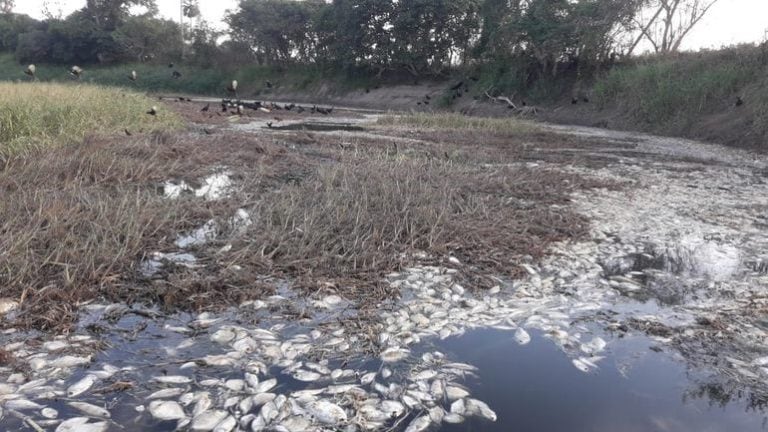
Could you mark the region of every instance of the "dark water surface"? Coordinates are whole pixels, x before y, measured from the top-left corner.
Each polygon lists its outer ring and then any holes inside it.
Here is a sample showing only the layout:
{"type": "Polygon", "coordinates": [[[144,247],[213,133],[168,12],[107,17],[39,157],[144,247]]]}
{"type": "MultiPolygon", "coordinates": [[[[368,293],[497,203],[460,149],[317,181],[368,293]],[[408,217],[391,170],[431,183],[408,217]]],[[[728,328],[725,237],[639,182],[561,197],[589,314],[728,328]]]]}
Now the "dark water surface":
{"type": "Polygon", "coordinates": [[[510,332],[492,330],[475,330],[460,337],[447,339],[439,346],[450,358],[478,366],[478,380],[466,382],[473,397],[485,401],[497,412],[498,419],[496,423],[473,419],[459,425],[443,425],[439,431],[452,432],[466,431],[567,432],[673,432],[757,431],[766,430],[765,414],[750,408],[742,401],[735,401],[722,406],[718,401],[689,397],[697,390],[696,378],[686,371],[685,366],[667,354],[653,352],[648,348],[653,345],[645,338],[629,339],[612,344],[612,349],[621,351],[600,362],[600,368],[592,373],[584,373],[576,369],[571,362],[554,344],[538,335],[533,335],[531,343],[525,346],[516,345],[510,332]],[[625,369],[616,358],[632,357],[625,369]]]}

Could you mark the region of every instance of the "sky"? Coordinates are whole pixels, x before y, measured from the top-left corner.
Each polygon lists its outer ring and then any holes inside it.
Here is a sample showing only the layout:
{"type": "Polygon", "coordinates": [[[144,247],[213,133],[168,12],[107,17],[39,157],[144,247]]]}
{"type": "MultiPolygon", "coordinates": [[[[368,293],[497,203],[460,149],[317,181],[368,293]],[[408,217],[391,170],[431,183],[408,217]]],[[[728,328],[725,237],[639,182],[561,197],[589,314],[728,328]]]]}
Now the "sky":
{"type": "MultiPolygon", "coordinates": [[[[768,0],[720,0],[691,33],[681,49],[694,50],[701,48],[717,48],[738,43],[765,41],[768,35],[768,0]]],[[[237,9],[238,0],[199,0],[202,17],[218,28],[226,29],[222,21],[227,9],[237,9]]],[[[45,0],[16,0],[15,12],[28,14],[36,18],[42,18],[42,7],[45,0]]],[[[84,6],[86,0],[47,0],[53,10],[61,10],[65,15],[84,6]]],[[[156,0],[162,16],[177,20],[179,16],[179,0],[156,0]]]]}

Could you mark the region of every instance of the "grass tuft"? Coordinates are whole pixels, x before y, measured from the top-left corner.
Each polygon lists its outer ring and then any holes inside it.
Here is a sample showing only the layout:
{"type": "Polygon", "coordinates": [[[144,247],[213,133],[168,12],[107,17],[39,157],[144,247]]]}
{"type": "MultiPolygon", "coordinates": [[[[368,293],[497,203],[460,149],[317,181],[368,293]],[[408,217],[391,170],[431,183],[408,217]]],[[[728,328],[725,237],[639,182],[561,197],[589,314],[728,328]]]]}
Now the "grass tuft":
{"type": "Polygon", "coordinates": [[[516,119],[505,118],[471,117],[456,113],[414,113],[407,115],[391,115],[380,117],[376,123],[381,126],[404,126],[422,129],[451,129],[472,131],[476,130],[488,133],[507,134],[517,134],[533,132],[539,129],[532,122],[516,119]]]}
{"type": "Polygon", "coordinates": [[[122,133],[124,129],[135,132],[146,132],[176,128],[182,125],[180,118],[145,96],[116,89],[80,84],[58,84],[31,82],[27,83],[0,83],[0,155],[7,156],[37,148],[80,141],[89,133],[122,133]],[[158,116],[145,114],[153,104],[159,107],[158,116]]]}

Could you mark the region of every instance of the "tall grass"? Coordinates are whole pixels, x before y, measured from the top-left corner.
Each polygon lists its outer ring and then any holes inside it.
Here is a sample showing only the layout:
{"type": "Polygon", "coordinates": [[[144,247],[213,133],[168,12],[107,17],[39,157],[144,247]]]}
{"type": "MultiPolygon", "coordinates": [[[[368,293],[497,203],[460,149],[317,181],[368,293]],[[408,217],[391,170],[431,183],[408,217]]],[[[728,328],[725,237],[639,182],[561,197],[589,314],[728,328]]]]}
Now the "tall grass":
{"type": "MultiPolygon", "coordinates": [[[[371,86],[373,78],[368,75],[359,75],[340,74],[335,71],[325,71],[314,65],[295,65],[284,67],[249,65],[239,67],[207,68],[184,64],[175,64],[173,69],[164,64],[129,63],[125,64],[101,66],[95,65],[83,65],[84,73],[81,80],[86,83],[115,86],[146,92],[170,92],[227,97],[226,86],[234,79],[239,80],[240,97],[254,97],[280,91],[303,91],[315,89],[333,90],[338,92],[371,86]],[[138,80],[133,82],[127,78],[133,69],[137,72],[138,80]],[[173,71],[181,72],[181,77],[177,79],[172,76],[173,71]],[[274,85],[271,89],[266,84],[267,80],[274,85]]],[[[23,73],[26,65],[19,65],[11,55],[0,53],[0,81],[23,81],[29,78],[23,73]]],[[[66,65],[37,64],[37,77],[41,82],[73,82],[66,65]]]]}
{"type": "MultiPolygon", "coordinates": [[[[650,57],[629,65],[614,68],[594,84],[594,100],[601,107],[616,108],[640,127],[656,131],[672,133],[687,133],[701,115],[720,112],[732,105],[736,95],[744,91],[745,87],[757,83],[767,72],[768,58],[762,47],[746,46],[718,51],[682,54],[672,57],[650,57]]],[[[764,98],[750,98],[759,103],[768,103],[764,98]]]]}
{"type": "Polygon", "coordinates": [[[111,133],[125,130],[145,132],[179,127],[182,123],[179,117],[145,96],[116,89],[80,84],[59,84],[30,82],[26,83],[0,83],[0,155],[12,154],[39,147],[81,140],[87,133],[111,133]],[[160,107],[156,117],[145,114],[154,104],[160,107]]]}
{"type": "Polygon", "coordinates": [[[445,129],[474,130],[502,134],[517,134],[535,131],[537,127],[532,123],[524,120],[507,118],[472,117],[455,113],[413,113],[406,115],[390,115],[377,118],[377,124],[383,126],[407,126],[422,129],[445,129]]]}

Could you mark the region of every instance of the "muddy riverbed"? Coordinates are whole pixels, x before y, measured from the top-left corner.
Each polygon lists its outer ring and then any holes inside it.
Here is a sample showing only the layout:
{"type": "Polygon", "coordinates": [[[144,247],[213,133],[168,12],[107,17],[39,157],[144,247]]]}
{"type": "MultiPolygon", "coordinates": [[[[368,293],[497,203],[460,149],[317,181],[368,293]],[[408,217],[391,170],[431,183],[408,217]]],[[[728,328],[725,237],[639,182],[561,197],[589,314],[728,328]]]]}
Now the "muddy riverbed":
{"type": "MultiPolygon", "coordinates": [[[[273,280],[277,294],[218,313],[165,315],[156,308],[94,303],[83,306],[81,321],[71,334],[56,337],[10,330],[0,335],[0,342],[15,363],[0,369],[0,430],[69,431],[273,430],[278,431],[343,430],[467,431],[471,430],[572,431],[748,431],[765,429],[768,382],[768,295],[766,163],[760,157],[744,152],[687,141],[588,129],[546,126],[555,132],[593,138],[598,144],[588,149],[560,150],[560,162],[552,162],[541,148],[542,160],[528,160],[521,165],[585,174],[630,185],[622,190],[601,189],[575,193],[570,207],[590,219],[590,235],[582,241],[554,243],[544,261],[525,265],[526,277],[512,282],[500,277],[496,287],[482,292],[461,283],[462,261],[451,256],[438,266],[432,256],[414,256],[414,266],[389,275],[386,282],[400,288],[400,298],[377,304],[377,318],[363,317],[353,301],[328,291],[309,296],[293,291],[287,281],[273,280]],[[599,168],[578,164],[586,155],[603,162],[599,168]]],[[[142,269],[150,274],[166,263],[198,265],[187,246],[207,242],[218,230],[206,224],[189,233],[180,233],[174,251],[157,251],[142,269]]],[[[311,119],[311,131],[349,137],[378,135],[381,131],[366,124],[374,118],[357,115],[338,120],[311,119]]],[[[224,169],[193,187],[177,182],[164,185],[169,200],[183,191],[212,201],[230,185],[224,169]]],[[[282,134],[262,121],[229,126],[244,132],[282,134]]],[[[245,209],[238,209],[229,222],[233,230],[253,222],[245,209]]],[[[300,128],[308,121],[280,127],[300,128]]]]}

